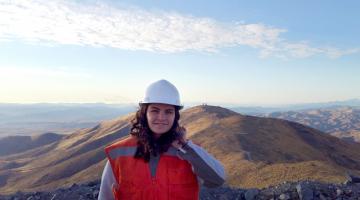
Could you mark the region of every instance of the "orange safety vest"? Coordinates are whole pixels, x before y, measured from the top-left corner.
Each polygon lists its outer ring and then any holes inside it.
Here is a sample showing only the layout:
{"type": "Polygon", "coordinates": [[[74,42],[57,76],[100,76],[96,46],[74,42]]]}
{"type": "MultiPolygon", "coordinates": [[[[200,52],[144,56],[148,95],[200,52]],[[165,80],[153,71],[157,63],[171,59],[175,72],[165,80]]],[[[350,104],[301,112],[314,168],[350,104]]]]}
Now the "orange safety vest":
{"type": "Polygon", "coordinates": [[[147,164],[143,159],[134,158],[137,146],[137,139],[133,135],[106,147],[105,151],[111,165],[114,176],[118,185],[118,187],[114,185],[112,189],[116,200],[199,200],[199,185],[196,176],[192,170],[191,164],[185,160],[180,159],[176,154],[176,149],[172,147],[167,152],[160,155],[160,159],[156,171],[156,175],[152,178],[148,162],[147,164]]]}

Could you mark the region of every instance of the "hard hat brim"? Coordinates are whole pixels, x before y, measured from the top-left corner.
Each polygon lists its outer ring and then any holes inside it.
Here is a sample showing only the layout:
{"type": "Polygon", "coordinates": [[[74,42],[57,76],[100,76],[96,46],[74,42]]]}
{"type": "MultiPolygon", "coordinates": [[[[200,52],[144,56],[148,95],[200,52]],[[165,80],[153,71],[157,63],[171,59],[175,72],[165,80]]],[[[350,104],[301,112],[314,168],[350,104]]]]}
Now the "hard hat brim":
{"type": "Polygon", "coordinates": [[[182,105],[178,105],[172,104],[161,102],[145,102],[141,101],[140,103],[139,101],[139,106],[141,106],[145,104],[163,104],[175,106],[179,108],[179,110],[183,109],[184,106],[182,105]]]}

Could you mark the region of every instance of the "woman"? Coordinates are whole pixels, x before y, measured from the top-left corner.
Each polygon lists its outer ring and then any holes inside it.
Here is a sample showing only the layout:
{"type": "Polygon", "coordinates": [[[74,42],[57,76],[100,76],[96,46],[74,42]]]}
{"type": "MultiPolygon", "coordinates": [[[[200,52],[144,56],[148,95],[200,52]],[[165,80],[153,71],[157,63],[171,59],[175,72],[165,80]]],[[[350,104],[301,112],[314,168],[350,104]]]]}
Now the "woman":
{"type": "Polygon", "coordinates": [[[180,113],[181,105],[178,91],[175,86],[165,80],[160,80],[149,85],[146,91],[144,101],[140,102],[140,107],[132,121],[132,126],[129,136],[106,147],[105,151],[108,159],[102,177],[99,195],[100,200],[116,199],[117,200],[179,200],[183,199],[190,200],[195,200],[199,199],[199,189],[201,184],[207,187],[214,187],[221,186],[225,180],[225,173],[222,165],[202,148],[194,144],[185,138],[185,129],[178,124],[180,113]]]}

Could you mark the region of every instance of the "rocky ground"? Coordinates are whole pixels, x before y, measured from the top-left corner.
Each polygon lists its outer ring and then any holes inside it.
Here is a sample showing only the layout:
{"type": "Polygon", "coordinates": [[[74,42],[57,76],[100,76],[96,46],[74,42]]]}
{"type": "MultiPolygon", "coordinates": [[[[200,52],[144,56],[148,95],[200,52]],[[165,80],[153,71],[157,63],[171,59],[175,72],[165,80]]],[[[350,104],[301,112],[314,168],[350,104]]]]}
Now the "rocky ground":
{"type": "MultiPolygon", "coordinates": [[[[360,200],[360,184],[350,180],[343,184],[326,184],[317,182],[305,181],[294,183],[288,183],[286,182],[280,185],[259,190],[260,189],[240,189],[227,187],[223,187],[212,189],[202,188],[200,198],[202,200],[246,200],[265,199],[282,200],[295,199],[293,200],[301,199],[305,200],[316,199],[322,200],[329,199],[349,199],[360,200]]],[[[20,192],[7,196],[0,196],[0,200],[81,200],[94,200],[98,198],[100,182],[90,182],[90,183],[79,185],[75,184],[70,187],[60,189],[50,192],[44,192],[24,193],[20,192]]]]}

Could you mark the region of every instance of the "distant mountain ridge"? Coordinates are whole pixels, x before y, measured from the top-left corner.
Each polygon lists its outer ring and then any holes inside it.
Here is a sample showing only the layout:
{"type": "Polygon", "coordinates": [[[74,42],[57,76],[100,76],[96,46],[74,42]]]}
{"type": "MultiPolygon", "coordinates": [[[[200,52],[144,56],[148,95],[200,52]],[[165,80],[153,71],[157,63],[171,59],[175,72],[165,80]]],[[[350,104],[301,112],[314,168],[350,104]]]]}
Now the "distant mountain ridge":
{"type": "Polygon", "coordinates": [[[25,151],[39,147],[58,141],[62,139],[65,135],[62,135],[54,133],[46,133],[42,134],[33,136],[9,136],[2,138],[0,138],[0,156],[8,155],[25,151]]]}
{"type": "Polygon", "coordinates": [[[327,102],[319,103],[311,103],[295,104],[291,104],[279,106],[280,105],[274,106],[233,106],[235,105],[229,106],[225,106],[228,108],[237,112],[245,114],[254,115],[268,114],[276,112],[300,111],[304,110],[315,109],[330,109],[340,107],[356,107],[360,108],[360,99],[348,99],[350,100],[338,101],[327,102]]]}
{"type": "MultiPolygon", "coordinates": [[[[99,123],[99,121],[107,120],[136,111],[137,104],[115,104],[93,103],[49,103],[27,104],[16,104],[0,103],[0,138],[5,136],[16,135],[30,135],[39,134],[47,132],[54,132],[62,134],[70,133],[82,128],[94,126],[99,123]]],[[[360,99],[351,99],[351,100],[322,103],[316,103],[296,104],[272,107],[250,106],[239,106],[227,104],[221,104],[230,109],[243,114],[257,115],[266,113],[292,111],[296,111],[306,109],[332,108],[342,106],[360,106],[360,99]]]]}
{"type": "MultiPolygon", "coordinates": [[[[345,171],[349,171],[354,174],[360,174],[360,145],[355,143],[348,143],[337,138],[300,124],[279,119],[273,119],[251,116],[241,115],[230,110],[214,106],[196,106],[182,111],[180,124],[186,127],[188,137],[208,151],[224,164],[227,174],[226,185],[249,188],[255,187],[260,188],[281,183],[285,181],[314,180],[328,182],[343,182],[345,178],[345,171]]],[[[118,139],[128,135],[130,126],[129,122],[133,117],[134,113],[103,122],[92,128],[83,129],[66,136],[60,140],[22,153],[0,157],[0,194],[12,193],[18,190],[29,191],[38,191],[70,186],[74,183],[87,182],[100,179],[105,160],[104,147],[118,139]]]]}
{"type": "Polygon", "coordinates": [[[338,107],[322,109],[313,109],[297,111],[281,112],[276,112],[268,114],[262,114],[257,116],[259,116],[276,118],[289,120],[309,126],[338,137],[344,138],[350,141],[355,141],[360,142],[360,107],[351,107],[347,106],[345,107],[338,107]]]}
{"type": "Polygon", "coordinates": [[[30,135],[39,134],[47,132],[66,133],[73,132],[78,129],[94,126],[100,122],[98,121],[109,120],[118,116],[127,114],[136,110],[136,105],[130,104],[104,104],[100,103],[92,104],[49,104],[45,103],[33,104],[0,104],[0,137],[15,135],[30,135]]]}

